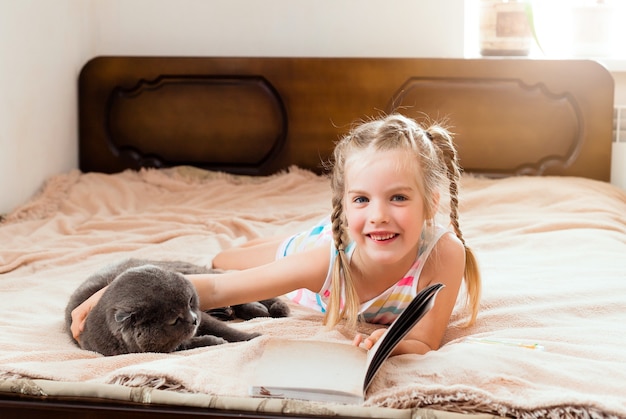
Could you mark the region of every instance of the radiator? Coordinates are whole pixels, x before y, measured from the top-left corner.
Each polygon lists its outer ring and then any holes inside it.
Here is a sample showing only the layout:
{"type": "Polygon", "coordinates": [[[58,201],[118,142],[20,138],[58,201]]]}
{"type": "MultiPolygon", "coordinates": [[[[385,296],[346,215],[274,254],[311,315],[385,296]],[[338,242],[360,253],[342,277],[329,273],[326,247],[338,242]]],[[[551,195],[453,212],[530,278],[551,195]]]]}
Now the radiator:
{"type": "Polygon", "coordinates": [[[612,157],[611,166],[611,183],[620,187],[626,191],[626,106],[616,106],[614,110],[613,129],[612,157]]]}

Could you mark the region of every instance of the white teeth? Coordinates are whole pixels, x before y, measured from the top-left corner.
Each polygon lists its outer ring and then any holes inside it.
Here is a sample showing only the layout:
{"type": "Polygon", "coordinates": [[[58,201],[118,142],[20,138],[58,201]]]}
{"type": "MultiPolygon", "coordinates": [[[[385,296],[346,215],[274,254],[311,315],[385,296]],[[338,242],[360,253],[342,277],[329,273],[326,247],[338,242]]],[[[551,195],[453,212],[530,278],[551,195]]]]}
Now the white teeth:
{"type": "Polygon", "coordinates": [[[375,235],[371,234],[370,236],[373,240],[377,241],[381,241],[390,239],[394,237],[396,235],[392,233],[388,233],[390,234],[380,235],[375,235]]]}

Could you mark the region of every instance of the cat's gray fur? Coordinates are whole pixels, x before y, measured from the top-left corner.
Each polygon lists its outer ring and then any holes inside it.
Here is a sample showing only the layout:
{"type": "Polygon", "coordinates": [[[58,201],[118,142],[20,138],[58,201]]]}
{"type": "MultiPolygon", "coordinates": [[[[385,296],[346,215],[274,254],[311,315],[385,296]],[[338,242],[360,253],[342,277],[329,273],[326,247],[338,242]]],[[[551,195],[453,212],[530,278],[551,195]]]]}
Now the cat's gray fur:
{"type": "Polygon", "coordinates": [[[284,317],[289,315],[289,309],[284,301],[274,299],[211,310],[215,317],[198,309],[198,297],[194,287],[183,275],[190,274],[218,272],[207,268],[184,262],[130,259],[106,267],[87,278],[71,296],[65,312],[66,329],[71,337],[71,311],[100,289],[109,285],[99,301],[89,314],[78,344],[81,348],[101,353],[106,356],[138,352],[166,352],[247,340],[257,337],[259,333],[247,333],[234,328],[217,318],[226,319],[240,318],[245,320],[255,317],[284,317]]]}

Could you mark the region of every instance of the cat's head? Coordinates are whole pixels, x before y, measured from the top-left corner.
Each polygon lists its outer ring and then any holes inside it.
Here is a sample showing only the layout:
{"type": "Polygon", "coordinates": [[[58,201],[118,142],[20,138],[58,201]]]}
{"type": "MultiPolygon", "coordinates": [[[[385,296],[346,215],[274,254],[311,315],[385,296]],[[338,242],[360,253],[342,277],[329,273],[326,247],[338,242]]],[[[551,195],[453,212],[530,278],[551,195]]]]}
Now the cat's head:
{"type": "Polygon", "coordinates": [[[114,335],[123,342],[129,352],[172,352],[184,341],[194,336],[200,322],[200,311],[198,305],[198,297],[194,287],[183,275],[151,265],[145,265],[126,270],[111,283],[102,298],[108,301],[106,317],[109,328],[114,335]]]}

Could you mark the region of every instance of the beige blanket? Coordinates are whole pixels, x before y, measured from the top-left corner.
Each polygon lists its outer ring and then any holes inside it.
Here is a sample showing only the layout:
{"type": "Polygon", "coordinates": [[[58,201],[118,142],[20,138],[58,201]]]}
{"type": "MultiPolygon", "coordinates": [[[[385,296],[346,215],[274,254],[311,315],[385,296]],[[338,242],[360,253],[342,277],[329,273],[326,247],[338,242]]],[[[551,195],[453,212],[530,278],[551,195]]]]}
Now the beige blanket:
{"type": "MultiPolygon", "coordinates": [[[[129,397],[146,402],[157,399],[182,404],[190,397],[210,397],[212,406],[239,399],[238,407],[248,406],[247,382],[266,342],[274,336],[345,341],[353,338],[345,329],[325,330],[318,314],[293,305],[294,315],[286,319],[258,319],[234,325],[248,331],[258,331],[265,335],[252,341],[168,354],[136,354],[106,357],[77,348],[63,331],[63,311],[70,293],[92,272],[107,263],[130,257],[183,260],[207,265],[218,251],[253,238],[300,231],[328,213],[330,196],[326,179],[298,169],[264,178],[239,177],[182,167],[165,170],[128,171],[116,175],[69,173],[51,178],[38,196],[7,216],[0,226],[0,391],[79,393],[115,398],[120,388],[142,388],[129,397]]],[[[626,417],[626,193],[605,183],[576,178],[514,178],[495,180],[464,177],[461,192],[461,226],[482,267],[484,286],[481,312],[474,328],[463,328],[462,311],[454,312],[443,348],[423,356],[407,355],[389,358],[370,387],[365,405],[400,409],[421,408],[527,417],[553,415],[626,417]],[[543,350],[525,348],[524,345],[540,344],[543,350]]]]}

